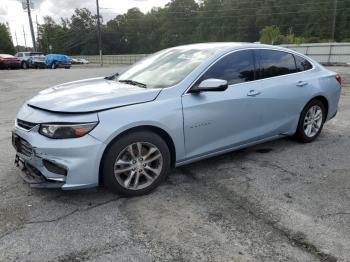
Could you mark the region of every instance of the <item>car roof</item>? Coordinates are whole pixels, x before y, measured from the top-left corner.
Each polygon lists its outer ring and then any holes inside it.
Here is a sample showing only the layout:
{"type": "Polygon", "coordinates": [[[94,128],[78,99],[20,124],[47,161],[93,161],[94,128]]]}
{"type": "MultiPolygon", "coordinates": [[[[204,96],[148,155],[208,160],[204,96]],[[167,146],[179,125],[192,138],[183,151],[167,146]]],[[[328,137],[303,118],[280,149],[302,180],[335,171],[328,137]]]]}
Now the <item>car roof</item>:
{"type": "Polygon", "coordinates": [[[278,46],[262,44],[258,43],[233,42],[213,42],[209,43],[200,43],[185,45],[174,47],[173,46],[174,49],[178,48],[191,50],[189,49],[218,49],[218,51],[230,51],[247,48],[256,48],[260,49],[263,48],[272,49],[291,52],[292,50],[278,46]]]}

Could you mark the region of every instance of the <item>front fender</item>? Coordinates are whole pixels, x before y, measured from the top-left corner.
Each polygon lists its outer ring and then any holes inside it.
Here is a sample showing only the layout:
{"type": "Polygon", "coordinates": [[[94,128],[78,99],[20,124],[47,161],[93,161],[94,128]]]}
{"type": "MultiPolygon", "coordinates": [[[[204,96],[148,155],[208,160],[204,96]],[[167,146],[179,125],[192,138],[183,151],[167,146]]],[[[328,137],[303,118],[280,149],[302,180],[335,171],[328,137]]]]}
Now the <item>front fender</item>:
{"type": "Polygon", "coordinates": [[[115,138],[122,133],[133,128],[143,126],[150,126],[162,129],[164,131],[170,136],[174,144],[176,152],[176,161],[179,161],[185,157],[185,153],[183,129],[183,120],[181,98],[171,98],[173,99],[157,100],[150,102],[127,106],[104,111],[98,113],[100,123],[90,134],[107,145],[115,138]]]}

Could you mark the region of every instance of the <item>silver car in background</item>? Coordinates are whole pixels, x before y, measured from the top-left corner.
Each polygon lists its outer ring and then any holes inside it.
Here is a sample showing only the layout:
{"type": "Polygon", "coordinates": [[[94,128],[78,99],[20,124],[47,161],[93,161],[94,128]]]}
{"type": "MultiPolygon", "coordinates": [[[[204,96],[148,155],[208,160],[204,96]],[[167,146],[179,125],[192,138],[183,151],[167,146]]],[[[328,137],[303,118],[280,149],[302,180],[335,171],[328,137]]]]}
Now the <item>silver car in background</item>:
{"type": "Polygon", "coordinates": [[[17,152],[15,163],[22,168],[22,177],[33,186],[68,189],[93,187],[103,183],[112,190],[123,195],[141,195],[149,192],[160,184],[166,177],[171,166],[179,166],[213,156],[286,136],[294,136],[303,142],[311,142],[319,135],[325,122],[336,115],[341,89],[341,80],[339,75],[326,69],[313,60],[291,50],[268,45],[235,43],[211,43],[175,47],[158,52],[137,63],[120,75],[83,80],[55,86],[45,90],[25,103],[18,113],[12,139],[17,152]]]}
{"type": "Polygon", "coordinates": [[[45,61],[45,57],[43,53],[39,52],[19,52],[15,54],[15,58],[16,57],[21,60],[21,66],[23,69],[27,69],[31,67],[35,67],[34,63],[32,62],[34,57],[37,63],[37,67],[44,67],[45,63],[44,64],[43,66],[42,61],[40,61],[44,56],[44,63],[45,61]]]}

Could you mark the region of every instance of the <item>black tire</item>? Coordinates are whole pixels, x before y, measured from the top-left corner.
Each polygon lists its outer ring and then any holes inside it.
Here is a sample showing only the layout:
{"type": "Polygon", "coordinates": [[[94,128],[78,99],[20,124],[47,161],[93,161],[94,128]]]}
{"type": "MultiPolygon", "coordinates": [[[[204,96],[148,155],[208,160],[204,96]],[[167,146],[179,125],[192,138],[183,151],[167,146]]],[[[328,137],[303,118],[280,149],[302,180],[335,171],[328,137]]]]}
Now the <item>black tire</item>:
{"type": "Polygon", "coordinates": [[[70,69],[70,67],[65,67],[65,69],[70,69]]]}
{"type": "Polygon", "coordinates": [[[28,69],[29,67],[29,66],[24,60],[21,64],[22,69],[28,69]]]}
{"type": "Polygon", "coordinates": [[[143,195],[149,193],[162,183],[161,182],[165,180],[170,170],[170,163],[171,161],[169,149],[165,141],[158,135],[152,132],[148,131],[135,131],[121,136],[121,137],[111,143],[106,152],[102,161],[102,178],[105,185],[110,189],[116,193],[123,196],[136,196],[143,195]],[[117,159],[124,149],[131,144],[141,142],[149,143],[157,147],[162,156],[163,161],[161,170],[159,175],[153,181],[150,185],[144,188],[140,189],[128,189],[121,185],[114,174],[114,165],[117,159]]]}
{"type": "Polygon", "coordinates": [[[51,68],[52,69],[56,69],[58,66],[57,62],[56,61],[52,63],[51,68]]]}
{"type": "Polygon", "coordinates": [[[326,119],[326,110],[325,106],[323,102],[317,99],[313,99],[315,100],[310,101],[304,108],[300,116],[300,117],[297,130],[295,134],[295,138],[304,143],[309,143],[314,141],[320,134],[323,128],[324,123],[326,119]],[[309,110],[312,106],[317,106],[321,109],[322,113],[322,122],[320,127],[316,134],[311,137],[305,134],[304,125],[305,118],[309,110]]]}

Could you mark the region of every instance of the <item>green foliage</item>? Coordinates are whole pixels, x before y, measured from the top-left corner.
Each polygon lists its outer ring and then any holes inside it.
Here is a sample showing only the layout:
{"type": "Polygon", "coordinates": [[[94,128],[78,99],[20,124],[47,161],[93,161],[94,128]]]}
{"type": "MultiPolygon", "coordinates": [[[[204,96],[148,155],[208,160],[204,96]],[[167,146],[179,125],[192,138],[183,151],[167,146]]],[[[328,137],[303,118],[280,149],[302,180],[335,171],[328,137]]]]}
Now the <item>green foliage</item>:
{"type": "MultiPolygon", "coordinates": [[[[247,1],[237,0],[170,0],[164,8],[155,8],[145,14],[137,8],[130,9],[127,13],[120,15],[102,25],[103,54],[142,53],[151,53],[164,48],[184,44],[200,42],[229,41],[240,42],[238,41],[251,42],[260,41],[266,43],[280,44],[330,41],[333,15],[333,0],[296,0],[292,1],[278,0],[251,0],[247,1]]],[[[68,19],[63,19],[58,23],[47,17],[39,29],[39,48],[46,53],[50,52],[72,54],[98,54],[96,22],[97,17],[86,9],[77,9],[72,17],[68,19]]],[[[340,41],[350,38],[350,0],[338,1],[335,41],[340,41]]]]}
{"type": "Polygon", "coordinates": [[[10,33],[6,24],[0,23],[0,54],[13,54],[15,51],[14,47],[12,42],[10,33]]]}
{"type": "Polygon", "coordinates": [[[280,29],[276,26],[267,26],[261,30],[261,33],[260,42],[266,44],[275,44],[277,39],[279,39],[281,42],[281,34],[280,29]]]}

